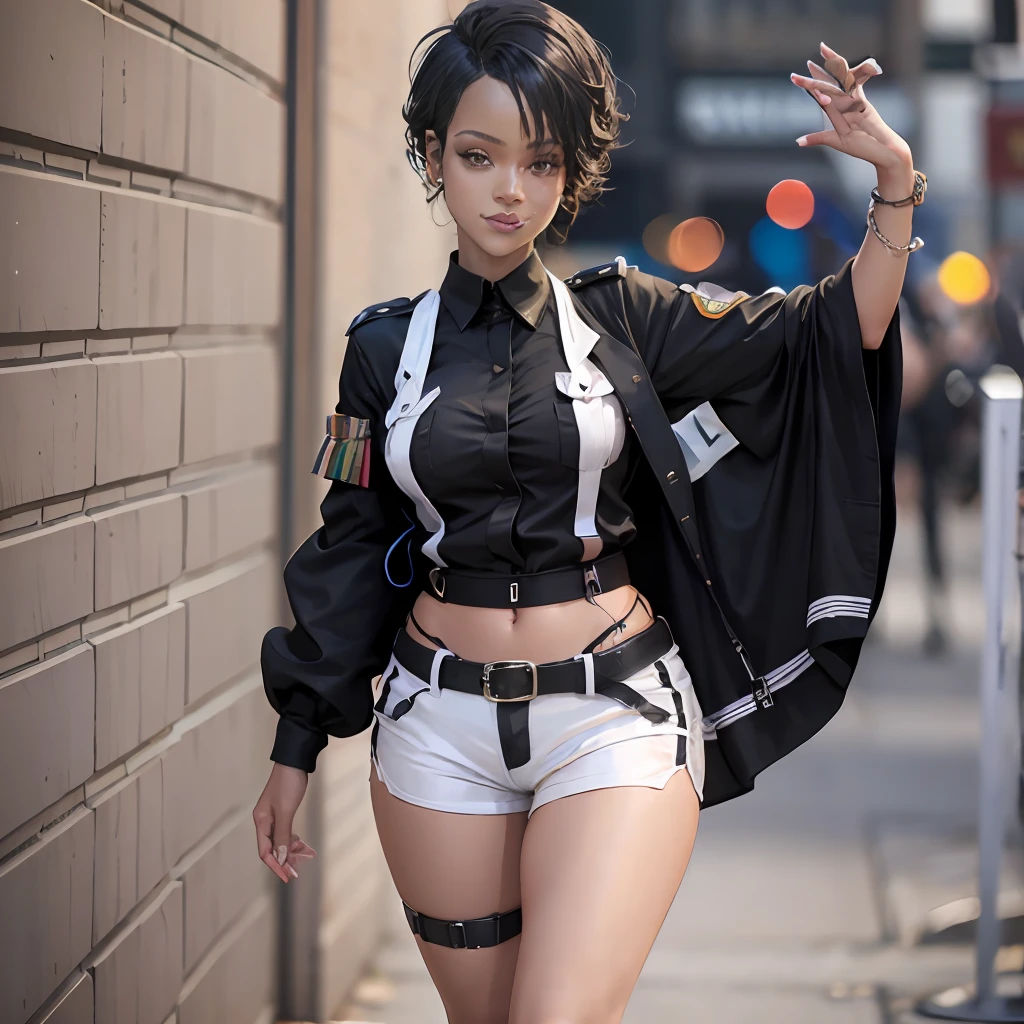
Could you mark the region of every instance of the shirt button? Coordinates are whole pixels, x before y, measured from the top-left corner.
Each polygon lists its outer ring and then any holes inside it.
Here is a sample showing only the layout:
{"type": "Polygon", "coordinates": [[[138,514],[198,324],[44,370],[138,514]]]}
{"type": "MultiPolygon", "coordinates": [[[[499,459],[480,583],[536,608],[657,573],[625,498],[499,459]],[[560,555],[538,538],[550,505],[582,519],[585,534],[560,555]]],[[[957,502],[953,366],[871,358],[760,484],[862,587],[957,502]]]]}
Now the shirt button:
{"type": "Polygon", "coordinates": [[[492,370],[494,374],[499,374],[504,372],[504,367],[500,366],[497,364],[492,364],[492,370]]]}

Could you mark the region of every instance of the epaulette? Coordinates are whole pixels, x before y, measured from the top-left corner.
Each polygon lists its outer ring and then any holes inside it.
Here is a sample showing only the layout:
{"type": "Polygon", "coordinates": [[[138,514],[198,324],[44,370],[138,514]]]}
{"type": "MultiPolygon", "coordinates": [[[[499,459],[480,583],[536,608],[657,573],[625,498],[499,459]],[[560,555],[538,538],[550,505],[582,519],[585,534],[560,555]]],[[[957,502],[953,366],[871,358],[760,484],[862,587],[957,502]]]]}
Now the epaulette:
{"type": "Polygon", "coordinates": [[[405,314],[409,314],[426,292],[423,292],[413,298],[401,297],[392,300],[386,303],[372,305],[361,311],[351,322],[345,333],[349,335],[355,328],[375,319],[405,314]]]}
{"type": "Polygon", "coordinates": [[[599,280],[618,277],[625,278],[628,268],[624,257],[618,255],[613,262],[600,265],[578,272],[565,280],[565,285],[574,290],[586,286],[599,280]]]}

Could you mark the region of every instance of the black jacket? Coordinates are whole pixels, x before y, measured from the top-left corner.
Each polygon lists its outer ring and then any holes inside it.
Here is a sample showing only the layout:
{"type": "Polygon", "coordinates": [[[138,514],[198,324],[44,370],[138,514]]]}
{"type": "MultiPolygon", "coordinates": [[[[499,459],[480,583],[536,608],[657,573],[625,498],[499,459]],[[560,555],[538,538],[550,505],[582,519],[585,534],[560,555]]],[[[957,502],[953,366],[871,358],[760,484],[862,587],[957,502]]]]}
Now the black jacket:
{"type": "MultiPolygon", "coordinates": [[[[569,278],[577,313],[601,337],[590,354],[612,383],[644,451],[626,491],[638,534],[625,548],[633,583],[670,624],[705,714],[706,807],[748,791],[757,773],[816,733],[840,707],[884,585],[895,526],[892,469],[901,382],[901,353],[896,316],[879,351],[863,351],[848,265],[816,286],[750,297],[706,288],[683,290],[618,262],[569,278]]],[[[428,564],[415,553],[403,573],[404,533],[424,539],[411,503],[392,481],[384,461],[385,414],[395,397],[395,376],[411,312],[419,298],[368,308],[354,320],[340,381],[337,414],[368,421],[369,487],[335,480],[321,506],[325,524],[293,554],[284,573],[296,627],[268,632],[261,656],[266,695],[281,717],[272,759],[311,771],[328,735],[351,736],[372,723],[371,679],[385,667],[394,637],[423,585],[428,564]]]]}

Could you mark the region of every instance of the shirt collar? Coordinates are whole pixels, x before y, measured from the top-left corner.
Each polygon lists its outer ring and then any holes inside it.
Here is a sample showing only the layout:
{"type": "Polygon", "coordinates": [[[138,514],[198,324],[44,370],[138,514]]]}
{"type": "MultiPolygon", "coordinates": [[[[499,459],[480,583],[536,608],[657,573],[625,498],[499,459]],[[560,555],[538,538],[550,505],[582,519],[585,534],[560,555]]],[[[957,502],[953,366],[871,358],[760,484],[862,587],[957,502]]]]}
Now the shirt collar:
{"type": "MultiPolygon", "coordinates": [[[[535,328],[540,320],[551,293],[551,285],[539,255],[533,250],[525,261],[494,285],[510,308],[531,328],[535,328]]],[[[459,266],[457,251],[450,254],[448,271],[439,290],[442,300],[462,332],[482,305],[489,284],[485,279],[459,266]]]]}

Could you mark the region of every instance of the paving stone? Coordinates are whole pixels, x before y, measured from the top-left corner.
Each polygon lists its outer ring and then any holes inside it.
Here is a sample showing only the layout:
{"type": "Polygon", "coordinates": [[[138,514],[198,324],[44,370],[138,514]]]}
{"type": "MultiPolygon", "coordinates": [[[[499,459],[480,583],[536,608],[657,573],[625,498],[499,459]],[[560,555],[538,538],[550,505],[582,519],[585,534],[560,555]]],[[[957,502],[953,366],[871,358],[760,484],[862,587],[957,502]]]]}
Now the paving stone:
{"type": "Polygon", "coordinates": [[[875,999],[838,1000],[821,993],[793,991],[746,991],[733,988],[716,991],[680,989],[676,991],[654,990],[637,991],[623,1018],[623,1024],[648,1024],[652,1021],[684,1021],[688,1024],[795,1024],[884,1024],[880,1006],[875,999]]]}

